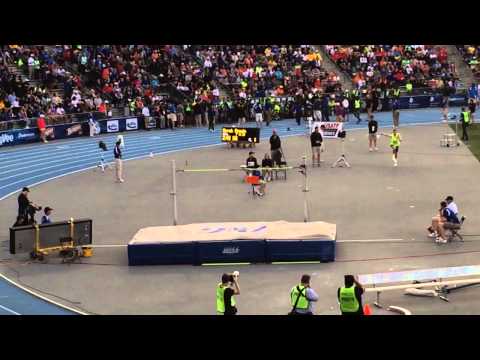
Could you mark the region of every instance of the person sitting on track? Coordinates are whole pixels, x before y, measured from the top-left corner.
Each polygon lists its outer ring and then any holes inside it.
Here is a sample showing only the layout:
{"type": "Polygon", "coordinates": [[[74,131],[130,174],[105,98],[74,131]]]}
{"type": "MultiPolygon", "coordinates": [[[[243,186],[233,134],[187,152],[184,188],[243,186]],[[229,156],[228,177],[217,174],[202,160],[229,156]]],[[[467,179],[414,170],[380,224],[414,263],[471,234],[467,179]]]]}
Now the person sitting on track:
{"type": "MultiPolygon", "coordinates": [[[[254,189],[255,193],[261,197],[265,194],[266,182],[262,179],[261,172],[258,170],[252,170],[252,171],[248,173],[252,176],[256,176],[260,178],[260,188],[259,190],[257,186],[254,186],[254,189]]],[[[258,162],[254,155],[255,154],[253,151],[249,151],[249,156],[246,161],[246,167],[249,169],[255,169],[259,168],[258,162]]]]}

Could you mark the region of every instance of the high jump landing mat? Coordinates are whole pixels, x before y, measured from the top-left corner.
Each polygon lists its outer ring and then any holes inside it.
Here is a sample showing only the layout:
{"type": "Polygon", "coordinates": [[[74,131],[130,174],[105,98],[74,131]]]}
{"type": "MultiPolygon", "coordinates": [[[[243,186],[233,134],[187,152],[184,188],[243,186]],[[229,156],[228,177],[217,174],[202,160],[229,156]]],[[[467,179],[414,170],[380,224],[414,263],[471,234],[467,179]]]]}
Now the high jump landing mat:
{"type": "Polygon", "coordinates": [[[283,221],[273,222],[249,222],[205,223],[171,226],[148,227],[139,230],[128,244],[128,261],[130,266],[141,265],[159,265],[188,264],[199,265],[209,263],[237,263],[242,262],[259,263],[309,261],[331,262],[335,260],[336,224],[321,222],[295,223],[283,221]]]}

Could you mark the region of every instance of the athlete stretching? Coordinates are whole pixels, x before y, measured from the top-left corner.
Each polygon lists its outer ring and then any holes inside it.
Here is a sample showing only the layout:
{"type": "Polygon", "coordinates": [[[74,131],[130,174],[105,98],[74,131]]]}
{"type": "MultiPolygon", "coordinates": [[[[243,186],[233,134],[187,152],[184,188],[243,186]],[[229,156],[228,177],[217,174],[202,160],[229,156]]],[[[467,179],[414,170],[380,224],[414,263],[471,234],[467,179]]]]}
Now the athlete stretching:
{"type": "Polygon", "coordinates": [[[400,132],[399,134],[394,126],[392,134],[387,134],[381,133],[382,136],[385,136],[390,138],[390,146],[393,150],[393,154],[392,159],[394,163],[394,166],[398,166],[398,153],[400,144],[402,140],[401,137],[400,132]]]}

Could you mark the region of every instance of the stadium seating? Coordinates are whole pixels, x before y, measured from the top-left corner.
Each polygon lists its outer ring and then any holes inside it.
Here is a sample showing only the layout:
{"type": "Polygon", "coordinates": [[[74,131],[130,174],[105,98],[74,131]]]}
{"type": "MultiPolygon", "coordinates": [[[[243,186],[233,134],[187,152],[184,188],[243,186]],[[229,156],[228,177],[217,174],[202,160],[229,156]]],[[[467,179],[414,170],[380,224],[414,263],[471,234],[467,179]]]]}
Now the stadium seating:
{"type": "Polygon", "coordinates": [[[354,83],[360,88],[371,86],[375,88],[386,88],[396,86],[406,86],[409,82],[413,88],[428,88],[432,89],[441,88],[450,81],[450,87],[458,79],[454,65],[448,62],[447,49],[430,45],[353,45],[349,46],[337,45],[326,45],[325,49],[331,58],[340,68],[351,76],[354,83]]]}
{"type": "Polygon", "coordinates": [[[469,66],[477,79],[480,79],[480,45],[457,45],[458,50],[462,54],[465,61],[469,66]]]}

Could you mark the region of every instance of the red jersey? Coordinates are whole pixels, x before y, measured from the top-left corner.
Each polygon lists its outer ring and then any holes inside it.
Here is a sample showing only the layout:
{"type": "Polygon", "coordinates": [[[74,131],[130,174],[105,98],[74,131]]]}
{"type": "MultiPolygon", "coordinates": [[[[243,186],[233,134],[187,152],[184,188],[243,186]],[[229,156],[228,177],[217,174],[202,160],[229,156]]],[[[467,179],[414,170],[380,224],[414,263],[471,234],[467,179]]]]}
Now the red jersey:
{"type": "Polygon", "coordinates": [[[45,129],[46,127],[46,123],[44,118],[43,117],[39,117],[37,120],[37,127],[40,129],[45,129]]]}

